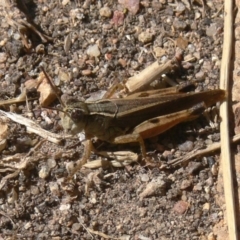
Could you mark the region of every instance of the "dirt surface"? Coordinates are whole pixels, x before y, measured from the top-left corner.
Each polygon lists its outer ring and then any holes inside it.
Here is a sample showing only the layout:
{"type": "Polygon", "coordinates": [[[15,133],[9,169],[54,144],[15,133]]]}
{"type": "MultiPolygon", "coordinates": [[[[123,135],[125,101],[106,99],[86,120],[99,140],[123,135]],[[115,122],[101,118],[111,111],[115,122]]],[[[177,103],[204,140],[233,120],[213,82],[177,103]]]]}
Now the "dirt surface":
{"type": "MultiPolygon", "coordinates": [[[[206,1],[177,1],[171,0],[147,1],[67,1],[22,1],[9,3],[4,0],[0,1],[0,99],[4,101],[18,97],[27,89],[27,99],[14,104],[1,104],[1,110],[10,111],[31,119],[43,128],[53,133],[62,134],[63,142],[56,144],[46,141],[39,145],[43,139],[37,135],[27,132],[25,127],[12,121],[2,126],[1,141],[2,140],[0,160],[1,167],[0,198],[0,235],[2,239],[106,239],[139,239],[143,240],[158,239],[226,239],[222,194],[222,186],[218,184],[219,152],[193,159],[186,164],[161,170],[158,163],[165,164],[194,150],[204,148],[220,140],[219,126],[216,107],[207,116],[175,127],[158,137],[146,141],[147,152],[156,165],[136,163],[120,168],[110,167],[94,169],[82,168],[72,180],[66,181],[68,170],[74,162],[81,158],[84,146],[76,139],[65,139],[58,111],[41,108],[40,104],[53,107],[59,107],[59,102],[51,93],[49,98],[38,101],[39,94],[51,91],[44,87],[37,92],[38,82],[42,66],[53,80],[63,99],[69,96],[85,100],[95,92],[107,90],[112,85],[121,82],[139,72],[157,60],[164,62],[174,57],[177,49],[184,50],[182,66],[165,77],[164,85],[170,86],[189,80],[199,83],[195,91],[218,88],[222,48],[223,24],[223,4],[222,0],[206,1]]],[[[112,146],[103,143],[100,150],[128,150],[140,154],[138,145],[112,146]]],[[[92,154],[92,160],[99,159],[98,154],[92,154]]]]}

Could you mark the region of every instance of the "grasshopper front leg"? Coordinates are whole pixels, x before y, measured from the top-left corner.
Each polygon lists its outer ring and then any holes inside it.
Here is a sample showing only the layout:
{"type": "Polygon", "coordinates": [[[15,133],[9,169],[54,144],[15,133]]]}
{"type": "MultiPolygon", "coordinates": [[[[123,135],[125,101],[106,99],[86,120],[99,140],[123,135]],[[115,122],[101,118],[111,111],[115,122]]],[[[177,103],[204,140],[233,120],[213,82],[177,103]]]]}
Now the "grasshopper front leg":
{"type": "Polygon", "coordinates": [[[83,155],[81,159],[76,162],[76,166],[69,172],[69,174],[68,178],[71,179],[76,172],[81,169],[83,165],[87,163],[88,159],[90,158],[91,152],[93,148],[93,145],[91,139],[88,139],[85,141],[85,145],[83,155]]]}

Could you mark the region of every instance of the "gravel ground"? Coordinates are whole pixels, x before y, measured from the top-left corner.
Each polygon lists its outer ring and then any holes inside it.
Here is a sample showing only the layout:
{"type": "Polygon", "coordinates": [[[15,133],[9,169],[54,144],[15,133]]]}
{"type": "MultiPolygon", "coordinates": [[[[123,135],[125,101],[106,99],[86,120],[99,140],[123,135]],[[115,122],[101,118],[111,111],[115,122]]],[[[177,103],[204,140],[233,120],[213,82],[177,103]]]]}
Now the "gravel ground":
{"type": "MultiPolygon", "coordinates": [[[[9,3],[3,0],[0,3],[0,99],[4,101],[18,97],[27,86],[28,105],[25,100],[14,104],[1,103],[0,108],[5,111],[10,111],[31,119],[44,129],[59,134],[63,133],[58,112],[54,110],[41,108],[37,96],[48,90],[35,91],[42,66],[53,80],[63,100],[66,96],[86,99],[94,93],[106,90],[113,84],[119,83],[144,69],[156,60],[165,61],[172,58],[180,47],[184,52],[182,66],[176,71],[167,75],[161,84],[170,86],[189,80],[199,83],[196,92],[208,89],[216,89],[219,83],[219,75],[223,29],[223,0],[176,1],[172,0],[140,1],[88,1],[22,1],[9,3]]],[[[143,240],[158,239],[216,239],[217,232],[215,226],[223,221],[223,211],[217,203],[218,193],[217,182],[219,159],[219,154],[199,157],[183,165],[163,170],[156,166],[146,165],[138,163],[119,168],[81,169],[70,182],[64,181],[68,173],[67,167],[82,156],[83,146],[77,139],[64,139],[57,145],[47,141],[36,147],[43,138],[27,132],[24,126],[10,121],[0,157],[1,172],[0,195],[0,239],[106,239],[139,239],[143,240]],[[13,164],[17,168],[8,167],[13,164]]],[[[196,120],[179,125],[158,137],[146,141],[147,150],[153,161],[166,163],[174,158],[185,155],[195,149],[200,149],[219,141],[219,128],[217,123],[211,124],[216,115],[211,112],[207,119],[204,115],[196,120]]],[[[129,150],[139,153],[139,147],[134,145],[122,146],[112,146],[102,143],[100,149],[129,150]]],[[[51,97],[42,105],[59,106],[59,102],[51,97]]],[[[92,154],[92,160],[100,157],[96,154],[92,154]]]]}

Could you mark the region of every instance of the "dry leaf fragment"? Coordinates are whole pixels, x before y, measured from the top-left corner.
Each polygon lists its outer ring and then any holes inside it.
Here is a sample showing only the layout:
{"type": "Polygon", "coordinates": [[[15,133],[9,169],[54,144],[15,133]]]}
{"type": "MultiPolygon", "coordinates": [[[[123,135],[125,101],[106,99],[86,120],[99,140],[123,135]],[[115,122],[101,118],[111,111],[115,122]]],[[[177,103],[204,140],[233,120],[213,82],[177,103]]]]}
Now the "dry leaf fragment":
{"type": "Polygon", "coordinates": [[[56,96],[52,88],[45,77],[43,73],[41,72],[39,75],[38,81],[40,82],[40,83],[37,90],[40,94],[39,102],[41,106],[49,106],[56,98],[56,96]]]}
{"type": "Polygon", "coordinates": [[[154,195],[163,196],[165,194],[166,190],[165,191],[166,185],[166,181],[161,177],[159,177],[154,179],[149,183],[148,183],[144,191],[139,195],[140,199],[142,199],[146,197],[149,197],[154,195]]]}
{"type": "Polygon", "coordinates": [[[165,55],[166,55],[166,50],[164,48],[158,47],[154,47],[154,49],[153,50],[157,58],[159,58],[165,55]]]}
{"type": "MultiPolygon", "coordinates": [[[[27,130],[28,131],[42,137],[48,141],[58,144],[62,139],[63,137],[60,135],[49,132],[43,129],[36,123],[31,120],[21,116],[21,115],[16,114],[9,112],[5,112],[1,110],[0,111],[0,115],[4,116],[12,120],[13,121],[23,125],[26,126],[27,130]]],[[[71,135],[65,135],[65,138],[67,138],[71,137],[71,135]]]]}

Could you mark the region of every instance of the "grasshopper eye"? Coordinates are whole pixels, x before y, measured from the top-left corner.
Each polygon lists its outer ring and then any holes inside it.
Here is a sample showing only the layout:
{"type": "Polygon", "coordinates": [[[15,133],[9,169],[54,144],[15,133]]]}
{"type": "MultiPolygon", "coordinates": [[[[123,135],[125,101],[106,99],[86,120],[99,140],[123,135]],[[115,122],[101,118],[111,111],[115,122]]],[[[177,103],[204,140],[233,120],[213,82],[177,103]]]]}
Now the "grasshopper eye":
{"type": "Polygon", "coordinates": [[[74,122],[76,122],[80,121],[83,117],[84,116],[84,112],[82,110],[78,109],[73,109],[70,114],[71,118],[74,122]]]}
{"type": "Polygon", "coordinates": [[[89,114],[89,111],[87,106],[86,103],[79,101],[73,100],[73,103],[72,101],[70,105],[68,101],[68,108],[67,106],[66,110],[68,114],[68,115],[75,123],[78,122],[82,121],[82,120],[85,116],[89,114]]]}

